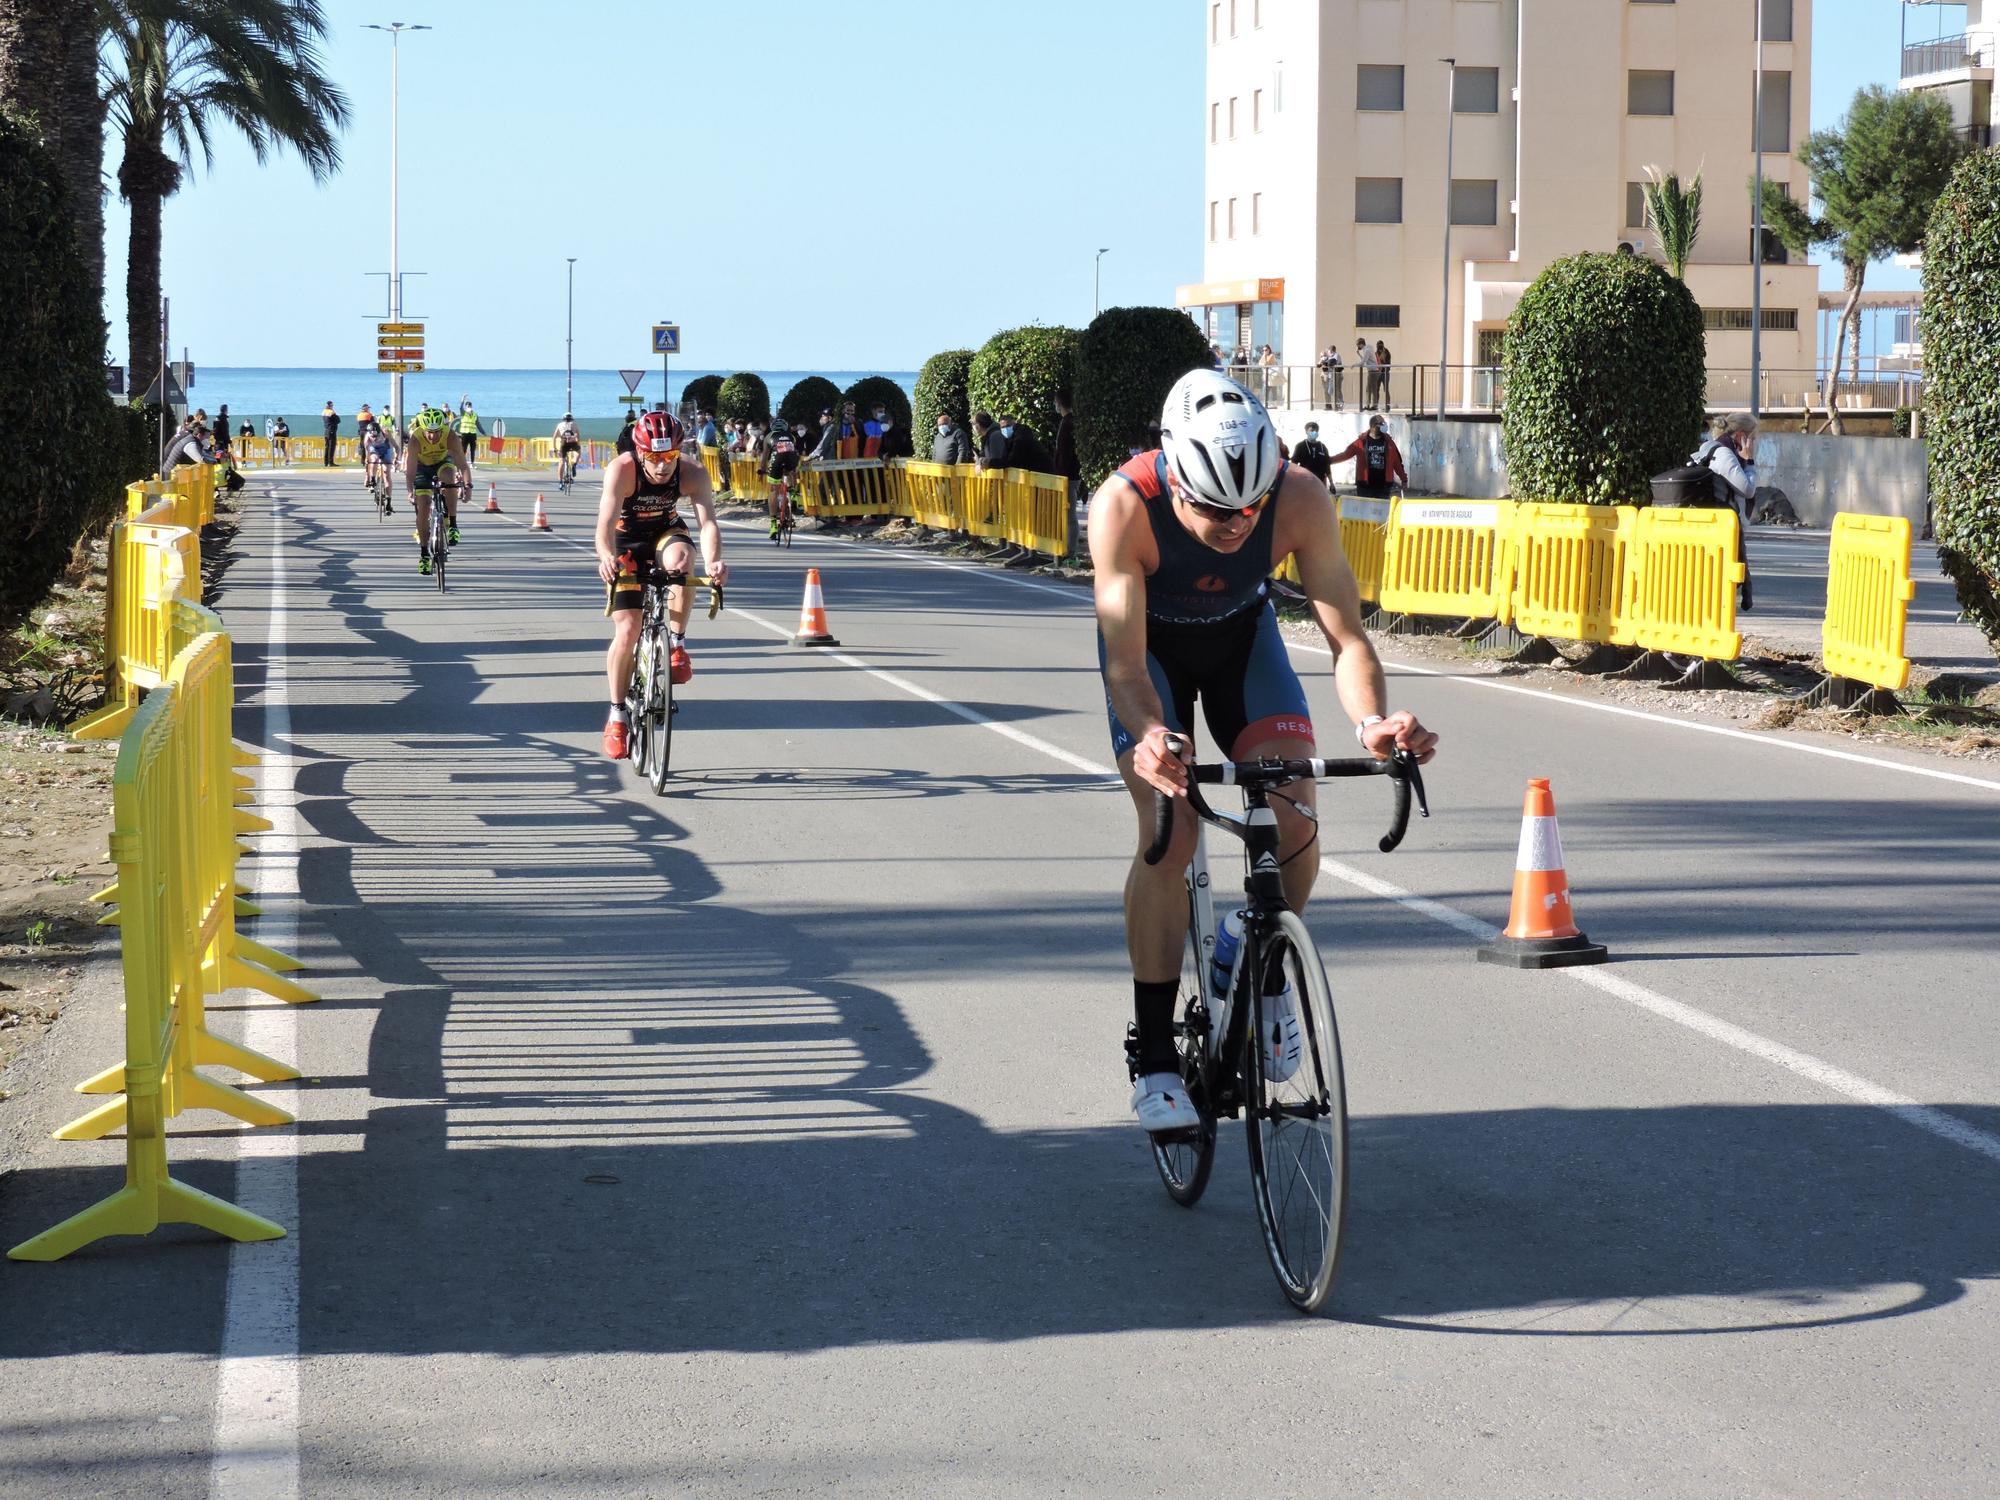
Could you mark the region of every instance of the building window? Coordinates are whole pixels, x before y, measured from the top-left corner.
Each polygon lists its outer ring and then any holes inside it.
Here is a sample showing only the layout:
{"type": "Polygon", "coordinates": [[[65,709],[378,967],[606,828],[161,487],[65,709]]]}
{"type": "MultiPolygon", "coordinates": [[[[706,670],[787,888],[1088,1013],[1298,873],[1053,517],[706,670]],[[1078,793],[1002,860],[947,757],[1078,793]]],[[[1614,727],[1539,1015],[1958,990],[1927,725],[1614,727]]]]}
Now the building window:
{"type": "Polygon", "coordinates": [[[1212,199],[1209,205],[1208,224],[1208,238],[1211,243],[1216,242],[1220,203],[1212,199]]]}
{"type": "Polygon", "coordinates": [[[1233,39],[1238,34],[1237,11],[1238,0],[1229,0],[1229,34],[1233,39]]]}
{"type": "MultiPolygon", "coordinates": [[[[1702,309],[1704,329],[1710,332],[1749,332],[1753,326],[1752,310],[1747,308],[1706,308],[1702,309]]],[[[1762,309],[1761,326],[1763,331],[1797,332],[1798,327],[1798,310],[1789,306],[1762,309]]]]}
{"type": "Polygon", "coordinates": [[[1261,192],[1252,193],[1251,226],[1251,232],[1253,236],[1261,233],[1261,192]]]}
{"type": "Polygon", "coordinates": [[[1766,71],[1763,76],[1761,123],[1761,149],[1766,153],[1790,154],[1791,146],[1791,73],[1787,71],[1766,71]]]}
{"type": "Polygon", "coordinates": [[[1221,7],[1220,0],[1211,6],[1211,44],[1218,42],[1220,38],[1220,25],[1221,7]]]}
{"type": "Polygon", "coordinates": [[[1229,99],[1227,120],[1228,126],[1228,135],[1231,140],[1235,139],[1237,135],[1237,107],[1238,101],[1236,97],[1229,99]]]}
{"type": "Polygon", "coordinates": [[[1768,42],[1789,42],[1794,39],[1793,26],[1793,0],[1763,0],[1763,37],[1768,42]]]}
{"type": "Polygon", "coordinates": [[[1261,28],[1261,0],[1252,0],[1253,20],[1252,18],[1253,29],[1261,28]]]}
{"type": "Polygon", "coordinates": [[[1455,112],[1495,114],[1499,108],[1499,71],[1497,67],[1460,67],[1455,70],[1453,89],[1453,107],[1455,112]]]}
{"type": "Polygon", "coordinates": [[[1651,222],[1645,194],[1645,183],[1637,181],[1627,181],[1626,188],[1624,225],[1627,229],[1641,230],[1650,227],[1651,222]]]}
{"type": "Polygon", "coordinates": [[[1453,179],[1451,186],[1451,222],[1455,225],[1497,225],[1497,179],[1453,179]]]}
{"type": "Polygon", "coordinates": [[[1233,197],[1227,200],[1227,237],[1232,240],[1236,237],[1237,199],[1233,197]]]}
{"type": "Polygon", "coordinates": [[[1400,326],[1400,306],[1392,304],[1360,304],[1356,306],[1355,321],[1356,328],[1396,328],[1400,326]]]}
{"type": "Polygon", "coordinates": [[[1636,115],[1671,116],[1674,112],[1674,73],[1670,71],[1638,70],[1628,70],[1628,114],[1636,115]]]}
{"type": "Polygon", "coordinates": [[[1220,102],[1212,102],[1211,107],[1210,132],[1210,143],[1216,143],[1219,137],[1220,102]]]}
{"type": "Polygon", "coordinates": [[[1261,132],[1262,124],[1262,109],[1263,89],[1253,90],[1252,125],[1253,132],[1261,132]]]}
{"type": "Polygon", "coordinates": [[[1402,178],[1357,178],[1355,185],[1355,219],[1357,223],[1398,224],[1402,223],[1402,178]]]}
{"type": "Polygon", "coordinates": [[[1363,65],[1357,68],[1357,109],[1365,111],[1402,111],[1404,107],[1404,68],[1400,65],[1363,65]]]}

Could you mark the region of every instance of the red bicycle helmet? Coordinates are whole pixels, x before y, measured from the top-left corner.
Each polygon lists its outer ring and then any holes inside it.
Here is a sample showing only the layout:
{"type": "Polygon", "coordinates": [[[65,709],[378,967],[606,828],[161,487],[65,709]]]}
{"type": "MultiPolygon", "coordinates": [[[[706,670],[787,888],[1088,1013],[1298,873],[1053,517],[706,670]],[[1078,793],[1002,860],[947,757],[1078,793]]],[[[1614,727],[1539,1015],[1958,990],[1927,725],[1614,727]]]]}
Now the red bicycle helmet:
{"type": "Polygon", "coordinates": [[[679,452],[684,439],[684,427],[672,414],[663,412],[650,412],[643,415],[636,424],[633,433],[634,451],[641,455],[660,455],[679,452]]]}

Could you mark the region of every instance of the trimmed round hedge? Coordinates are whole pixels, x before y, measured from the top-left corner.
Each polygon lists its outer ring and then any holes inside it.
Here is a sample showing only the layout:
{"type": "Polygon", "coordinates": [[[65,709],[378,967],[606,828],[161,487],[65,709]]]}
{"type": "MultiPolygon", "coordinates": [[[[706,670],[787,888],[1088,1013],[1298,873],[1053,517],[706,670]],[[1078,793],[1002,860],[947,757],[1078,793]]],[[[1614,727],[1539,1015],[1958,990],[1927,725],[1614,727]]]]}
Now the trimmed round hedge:
{"type": "Polygon", "coordinates": [[[38,603],[66,563],[89,515],[105,513],[107,498],[118,486],[149,471],[155,456],[148,441],[139,471],[112,472],[135,458],[128,435],[137,429],[116,414],[104,388],[105,325],[75,240],[69,198],[62,173],[34,130],[9,116],[0,115],[0,297],[12,311],[7,339],[0,346],[0,408],[16,434],[60,434],[72,452],[91,456],[78,463],[14,463],[0,466],[0,531],[8,540],[0,552],[0,623],[11,624],[38,603]]]}
{"type": "Polygon", "coordinates": [[[968,392],[970,368],[975,353],[967,348],[938,352],[925,361],[916,382],[913,423],[920,453],[928,453],[926,445],[934,439],[937,418],[941,414],[950,414],[960,431],[969,431],[970,404],[968,392]]]}
{"type": "Polygon", "coordinates": [[[1209,346],[1200,328],[1186,314],[1174,308],[1145,306],[1108,309],[1097,316],[1085,331],[1078,354],[1075,415],[1080,465],[1085,486],[1093,488],[1127,459],[1130,447],[1145,442],[1148,424],[1157,423],[1168,391],[1184,373],[1211,364],[1209,346]]]}
{"type": "Polygon", "coordinates": [[[1645,257],[1591,253],[1553,262],[1527,289],[1508,325],[1504,355],[1506,388],[1502,435],[1511,492],[1517,498],[1607,505],[1647,503],[1651,476],[1684,463],[1700,441],[1704,420],[1705,355],[1702,313],[1685,284],[1645,257]]]}
{"type": "Polygon", "coordinates": [[[751,372],[736,372],[724,381],[716,396],[715,413],[720,420],[767,421],[771,414],[771,403],[767,385],[759,375],[751,372]]]}
{"type": "Polygon", "coordinates": [[[839,387],[823,376],[807,376],[790,387],[780,402],[778,413],[787,423],[804,423],[810,432],[816,433],[819,414],[823,410],[832,409],[837,412],[843,396],[839,387]]]}
{"type": "Polygon", "coordinates": [[[1057,392],[1075,390],[1076,363],[1082,332],[1069,327],[1033,325],[1000,332],[991,337],[974,356],[968,370],[968,399],[973,408],[988,411],[995,419],[1010,414],[1039,436],[1053,432],[1055,424],[1054,398],[1057,392]]]}
{"type": "Polygon", "coordinates": [[[906,432],[910,430],[912,419],[911,398],[898,383],[884,376],[872,375],[857,380],[843,394],[843,400],[855,402],[858,416],[864,422],[868,420],[874,406],[882,405],[906,432]]]}
{"type": "Polygon", "coordinates": [[[691,403],[697,413],[714,411],[719,394],[725,382],[723,376],[716,374],[708,374],[690,381],[684,389],[682,401],[684,406],[691,403]]]}
{"type": "Polygon", "coordinates": [[[1963,611],[2000,654],[2000,294],[2000,154],[1990,149],[1965,158],[1934,207],[1925,235],[1922,320],[1926,374],[1923,397],[1934,530],[1941,567],[1953,579],[1963,611]]]}

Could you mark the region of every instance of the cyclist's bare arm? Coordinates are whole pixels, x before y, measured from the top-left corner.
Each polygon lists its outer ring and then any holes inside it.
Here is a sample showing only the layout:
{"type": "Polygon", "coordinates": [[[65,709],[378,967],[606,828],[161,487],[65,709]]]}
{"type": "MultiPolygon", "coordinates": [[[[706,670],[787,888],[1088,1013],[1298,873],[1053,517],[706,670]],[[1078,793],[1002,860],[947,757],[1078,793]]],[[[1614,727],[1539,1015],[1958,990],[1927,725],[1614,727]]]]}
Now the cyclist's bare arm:
{"type": "Polygon", "coordinates": [[[1427,762],[1435,752],[1437,736],[1424,728],[1408,710],[1389,714],[1383,666],[1361,621],[1359,589],[1341,544],[1334,498],[1312,476],[1294,468],[1288,472],[1280,503],[1274,558],[1293,557],[1312,612],[1335,657],[1335,682],[1342,706],[1356,725],[1373,716],[1383,721],[1366,732],[1365,748],[1385,758],[1392,748],[1408,749],[1427,762]]]}
{"type": "Polygon", "coordinates": [[[623,503],[626,477],[636,462],[630,455],[622,455],[606,467],[596,528],[595,545],[600,577],[608,584],[616,579],[617,561],[614,533],[623,503]]]}
{"type": "Polygon", "coordinates": [[[698,462],[684,457],[681,461],[681,492],[695,514],[706,572],[718,584],[727,582],[727,564],[721,559],[721,536],[713,505],[713,488],[705,467],[698,462]]]}
{"type": "Polygon", "coordinates": [[[1128,486],[1113,478],[1099,488],[1089,507],[1088,540],[1093,564],[1096,615],[1105,650],[1105,682],[1115,714],[1139,741],[1133,753],[1133,773],[1157,790],[1175,796],[1185,791],[1186,773],[1180,758],[1167,750],[1164,710],[1147,669],[1145,542],[1150,541],[1141,502],[1128,486]]]}

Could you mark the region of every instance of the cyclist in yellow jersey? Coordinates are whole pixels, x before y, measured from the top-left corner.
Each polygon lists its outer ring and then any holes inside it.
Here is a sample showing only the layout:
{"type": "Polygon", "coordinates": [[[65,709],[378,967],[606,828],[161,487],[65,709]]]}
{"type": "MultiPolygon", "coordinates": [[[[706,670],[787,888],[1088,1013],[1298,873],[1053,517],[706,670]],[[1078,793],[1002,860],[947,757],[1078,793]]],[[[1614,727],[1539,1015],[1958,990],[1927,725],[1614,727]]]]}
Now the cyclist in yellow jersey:
{"type": "Polygon", "coordinates": [[[459,539],[456,516],[463,485],[458,476],[466,472],[464,449],[457,434],[452,431],[447,413],[426,408],[412,423],[404,466],[408,490],[416,514],[416,535],[420,549],[419,573],[429,575],[433,568],[429,539],[431,493],[435,489],[441,493],[448,520],[447,543],[455,545],[459,539]]]}

